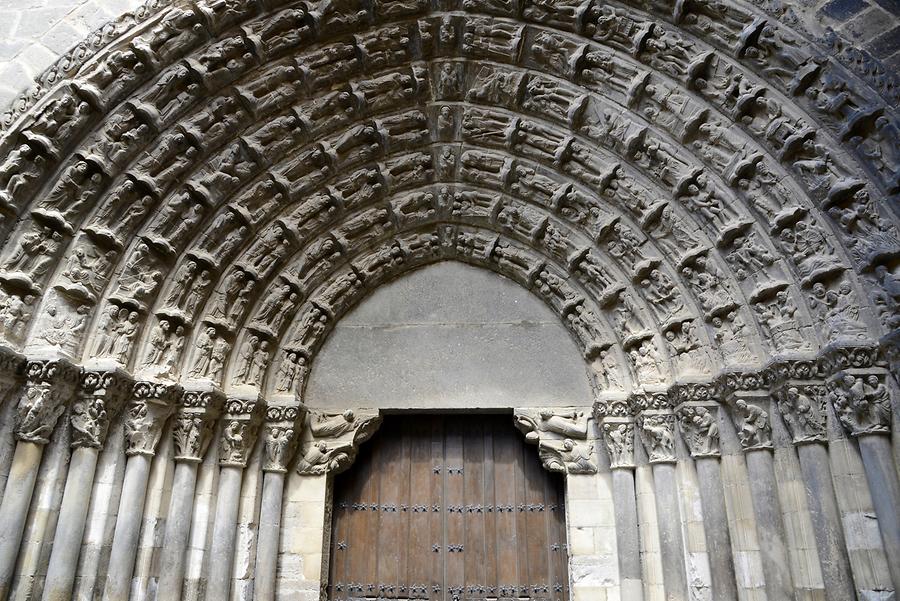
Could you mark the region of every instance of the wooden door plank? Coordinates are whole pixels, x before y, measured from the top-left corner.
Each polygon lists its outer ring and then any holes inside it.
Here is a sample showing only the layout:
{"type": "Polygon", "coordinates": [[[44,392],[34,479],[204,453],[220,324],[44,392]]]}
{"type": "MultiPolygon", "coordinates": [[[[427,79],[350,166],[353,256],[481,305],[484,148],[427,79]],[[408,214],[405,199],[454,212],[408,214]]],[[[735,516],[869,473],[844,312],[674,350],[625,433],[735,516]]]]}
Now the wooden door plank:
{"type": "Polygon", "coordinates": [[[335,483],[331,540],[331,559],[329,563],[329,589],[331,593],[331,599],[338,601],[346,599],[348,595],[347,586],[348,558],[350,551],[348,547],[348,534],[352,509],[350,499],[356,497],[358,492],[359,471],[354,471],[345,475],[340,481],[335,483]]]}
{"type": "Polygon", "coordinates": [[[550,571],[548,550],[549,546],[547,526],[547,517],[549,513],[544,493],[544,481],[548,475],[542,472],[543,468],[536,454],[531,454],[525,463],[525,495],[527,531],[528,571],[527,584],[531,594],[535,598],[546,598],[550,590],[550,571]]]}
{"type": "Polygon", "coordinates": [[[514,437],[516,433],[503,429],[497,429],[494,436],[495,506],[494,511],[496,523],[496,530],[498,597],[506,599],[516,596],[520,570],[518,549],[519,545],[517,519],[518,496],[516,491],[518,455],[522,455],[514,437]]]}
{"type": "Polygon", "coordinates": [[[445,556],[446,536],[444,523],[445,513],[444,476],[445,454],[445,443],[444,420],[433,416],[431,420],[431,479],[432,503],[430,516],[432,548],[431,557],[431,588],[428,599],[442,600],[445,587],[445,556]]]}
{"type": "Polygon", "coordinates": [[[445,439],[445,467],[443,475],[445,491],[445,513],[446,543],[444,551],[445,559],[445,598],[450,599],[457,597],[461,598],[465,587],[465,568],[464,555],[465,551],[464,486],[463,426],[461,418],[456,417],[447,419],[445,439]]]}
{"type": "Polygon", "coordinates": [[[486,592],[484,561],[485,555],[484,541],[485,537],[484,518],[484,454],[483,427],[486,420],[480,418],[476,420],[470,420],[464,431],[463,442],[463,460],[464,514],[465,533],[464,537],[465,599],[483,599],[486,592]]]}
{"type": "Polygon", "coordinates": [[[496,516],[495,508],[496,504],[495,482],[496,476],[494,454],[494,434],[498,426],[498,419],[494,417],[489,426],[484,428],[482,441],[484,457],[483,479],[484,499],[484,563],[485,583],[487,596],[493,598],[497,597],[498,581],[498,575],[497,568],[498,554],[496,516]]]}
{"type": "Polygon", "coordinates": [[[530,594],[530,571],[528,547],[530,532],[526,513],[527,507],[527,498],[526,465],[531,458],[530,454],[534,452],[533,448],[528,448],[521,444],[516,444],[515,484],[516,500],[515,514],[516,518],[516,530],[519,543],[517,547],[518,559],[518,579],[517,584],[519,596],[526,597],[530,594]]]}
{"type": "Polygon", "coordinates": [[[421,419],[414,419],[414,434],[410,441],[410,482],[409,557],[407,573],[407,583],[410,599],[429,599],[432,556],[431,507],[434,501],[431,449],[431,420],[423,424],[421,419]]]}
{"type": "Polygon", "coordinates": [[[401,436],[395,420],[388,431],[384,432],[381,457],[379,464],[381,485],[380,490],[380,506],[378,512],[378,521],[379,525],[377,547],[374,548],[378,556],[377,585],[378,596],[382,598],[397,598],[400,536],[399,517],[401,500],[399,496],[401,436]]]}
{"type": "Polygon", "coordinates": [[[400,434],[399,465],[399,480],[397,485],[399,500],[399,511],[397,515],[399,522],[399,551],[397,574],[397,598],[410,599],[408,574],[410,551],[410,503],[412,470],[411,461],[411,442],[416,436],[415,428],[416,426],[415,419],[407,417],[401,421],[402,426],[400,434]]]}

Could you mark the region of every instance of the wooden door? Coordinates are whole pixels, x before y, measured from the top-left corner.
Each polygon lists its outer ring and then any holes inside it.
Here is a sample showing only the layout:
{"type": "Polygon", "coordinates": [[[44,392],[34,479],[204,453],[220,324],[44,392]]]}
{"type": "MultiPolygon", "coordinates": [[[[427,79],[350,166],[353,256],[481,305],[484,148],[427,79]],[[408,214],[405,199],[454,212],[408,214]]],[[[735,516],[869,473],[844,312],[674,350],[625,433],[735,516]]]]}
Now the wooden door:
{"type": "Polygon", "coordinates": [[[569,598],[563,486],[562,477],[542,469],[534,446],[527,446],[508,415],[418,416],[389,416],[373,440],[363,447],[353,467],[335,480],[329,595],[332,601],[374,599],[565,601],[569,598]]]}

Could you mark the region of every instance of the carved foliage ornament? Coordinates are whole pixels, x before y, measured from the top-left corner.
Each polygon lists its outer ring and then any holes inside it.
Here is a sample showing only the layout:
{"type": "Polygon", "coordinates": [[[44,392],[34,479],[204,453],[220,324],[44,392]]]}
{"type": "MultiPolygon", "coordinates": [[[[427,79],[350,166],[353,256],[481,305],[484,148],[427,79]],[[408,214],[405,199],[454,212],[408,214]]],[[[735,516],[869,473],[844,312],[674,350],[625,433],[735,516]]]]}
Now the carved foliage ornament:
{"type": "Polygon", "coordinates": [[[224,395],[216,389],[208,390],[185,390],[182,394],[180,404],[175,414],[172,431],[174,447],[174,461],[201,462],[212,436],[216,420],[224,400],[224,395]]]}
{"type": "Polygon", "coordinates": [[[589,474],[596,473],[598,469],[594,457],[594,436],[590,427],[591,411],[585,408],[553,409],[515,410],[514,414],[516,425],[525,435],[527,442],[537,445],[539,454],[545,468],[551,471],[573,474],[589,474]]]}
{"type": "Polygon", "coordinates": [[[327,473],[339,473],[345,470],[351,465],[357,454],[361,444],[370,438],[381,424],[382,419],[377,410],[370,409],[346,410],[339,414],[311,411],[307,414],[301,440],[297,463],[297,472],[302,475],[321,475],[327,473]]]}

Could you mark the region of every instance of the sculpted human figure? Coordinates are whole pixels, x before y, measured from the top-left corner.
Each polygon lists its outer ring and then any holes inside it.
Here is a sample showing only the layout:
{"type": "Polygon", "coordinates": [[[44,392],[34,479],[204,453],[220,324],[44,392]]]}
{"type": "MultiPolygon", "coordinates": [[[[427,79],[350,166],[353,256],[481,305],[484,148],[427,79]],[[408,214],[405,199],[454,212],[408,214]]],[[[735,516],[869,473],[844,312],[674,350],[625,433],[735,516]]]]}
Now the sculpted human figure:
{"type": "Polygon", "coordinates": [[[262,340],[255,350],[252,357],[247,376],[248,382],[257,385],[261,383],[267,367],[269,356],[269,343],[262,340]]]}
{"type": "Polygon", "coordinates": [[[581,439],[586,438],[587,432],[589,415],[584,412],[575,410],[569,411],[559,411],[546,409],[540,411],[541,424],[538,426],[543,430],[556,433],[568,437],[572,437],[581,439]]]}
{"type": "Polygon", "coordinates": [[[170,344],[169,338],[169,334],[171,326],[168,320],[162,319],[157,324],[148,342],[149,350],[144,363],[145,366],[160,365],[162,359],[170,344]]]}
{"type": "Polygon", "coordinates": [[[351,410],[347,410],[338,415],[330,416],[323,414],[318,414],[314,420],[310,420],[309,427],[312,434],[317,438],[336,438],[351,430],[355,425],[355,413],[351,410]]]}
{"type": "Polygon", "coordinates": [[[216,328],[208,327],[198,336],[196,344],[196,358],[189,374],[193,377],[203,377],[210,374],[212,357],[216,342],[216,328]]]}
{"type": "Polygon", "coordinates": [[[275,390],[281,392],[293,390],[296,382],[301,370],[305,369],[306,358],[293,351],[288,353],[282,362],[275,377],[275,390]]]}
{"type": "Polygon", "coordinates": [[[120,323],[115,331],[116,335],[111,348],[110,354],[120,363],[124,364],[132,343],[137,336],[140,327],[139,320],[139,314],[134,311],[128,312],[125,308],[119,313],[120,323]]]}
{"type": "Polygon", "coordinates": [[[260,341],[256,335],[251,335],[243,342],[238,352],[237,367],[232,382],[235,385],[252,381],[249,377],[250,366],[253,359],[255,349],[260,341]]]}
{"type": "Polygon", "coordinates": [[[771,431],[768,413],[757,405],[739,399],[734,406],[736,416],[740,420],[738,432],[738,436],[744,448],[756,448],[767,447],[771,445],[771,431]]]}
{"type": "Polygon", "coordinates": [[[615,466],[631,464],[633,461],[633,447],[634,441],[628,426],[625,424],[618,424],[616,427],[611,424],[605,424],[604,430],[609,442],[611,464],[615,466]]]}
{"type": "Polygon", "coordinates": [[[23,296],[16,294],[11,294],[0,300],[0,337],[11,342],[17,342],[21,341],[26,327],[33,313],[33,305],[36,299],[33,295],[27,294],[23,296]]]}

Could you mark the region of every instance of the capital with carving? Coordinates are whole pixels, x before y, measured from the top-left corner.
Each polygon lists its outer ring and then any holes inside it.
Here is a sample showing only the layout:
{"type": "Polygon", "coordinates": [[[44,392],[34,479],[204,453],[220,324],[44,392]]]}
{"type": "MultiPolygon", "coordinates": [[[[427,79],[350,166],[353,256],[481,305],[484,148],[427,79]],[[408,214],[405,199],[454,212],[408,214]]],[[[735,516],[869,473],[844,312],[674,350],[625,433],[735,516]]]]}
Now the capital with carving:
{"type": "Polygon", "coordinates": [[[650,463],[672,463],[676,461],[675,450],[675,417],[669,397],[667,392],[657,391],[640,391],[632,394],[631,399],[631,404],[637,415],[636,421],[640,438],[645,449],[650,463]]]}
{"type": "Polygon", "coordinates": [[[619,399],[605,399],[594,404],[594,418],[599,424],[610,461],[610,469],[631,469],[635,468],[634,455],[634,416],[630,402],[627,398],[619,399]]]}
{"type": "Polygon", "coordinates": [[[177,401],[182,391],[181,387],[175,384],[144,380],[134,382],[131,400],[125,411],[125,453],[129,456],[141,455],[150,457],[155,454],[165,423],[175,410],[177,401]]]}
{"type": "Polygon", "coordinates": [[[720,456],[720,437],[718,419],[719,404],[714,384],[708,383],[688,383],[675,385],[670,393],[675,403],[675,413],[682,437],[692,457],[696,458],[720,456]]]}
{"type": "Polygon", "coordinates": [[[545,408],[543,409],[515,409],[514,414],[516,425],[525,435],[526,442],[537,445],[539,456],[545,468],[551,471],[573,474],[595,474],[598,469],[594,456],[594,436],[589,423],[592,417],[592,411],[587,408],[545,408]]]}
{"type": "Polygon", "coordinates": [[[263,472],[286,473],[288,465],[292,459],[298,445],[301,431],[307,412],[305,405],[299,404],[293,404],[289,406],[282,406],[272,405],[267,408],[263,430],[264,453],[263,472]]]}
{"type": "Polygon", "coordinates": [[[773,400],[778,408],[795,445],[822,442],[827,442],[827,424],[826,385],[818,359],[799,358],[778,361],[769,366],[766,371],[766,377],[769,382],[773,400]]]}
{"type": "Polygon", "coordinates": [[[215,421],[218,417],[225,398],[224,392],[215,387],[211,386],[204,388],[194,388],[182,390],[179,404],[175,412],[172,432],[174,447],[174,461],[179,462],[198,463],[202,461],[213,435],[215,427],[215,421]]]}
{"type": "Polygon", "coordinates": [[[102,448],[106,440],[110,423],[123,408],[133,388],[133,383],[128,373],[116,367],[108,369],[82,369],[78,389],[70,411],[69,419],[71,431],[71,446],[77,448],[102,448]]]}
{"type": "Polygon", "coordinates": [[[79,368],[64,359],[49,359],[47,360],[28,360],[25,369],[25,389],[18,403],[15,427],[15,435],[18,440],[40,444],[47,444],[59,417],[65,412],[66,405],[71,399],[79,381],[79,368]]]}
{"type": "Polygon", "coordinates": [[[826,385],[826,398],[831,403],[838,418],[849,433],[855,437],[873,434],[888,434],[890,430],[892,412],[890,388],[888,382],[889,374],[886,368],[873,367],[865,369],[852,368],[839,371],[828,378],[826,385]]]}
{"type": "Polygon", "coordinates": [[[377,409],[362,409],[358,410],[347,410],[342,413],[327,413],[310,410],[306,417],[300,443],[296,471],[302,475],[321,475],[327,473],[339,473],[347,469],[355,459],[360,445],[371,437],[383,421],[377,409]]]}
{"type": "Polygon", "coordinates": [[[219,440],[219,464],[223,467],[232,467],[245,468],[256,441],[265,406],[263,402],[259,397],[246,399],[238,398],[228,398],[225,403],[222,433],[219,440]]]}
{"type": "Polygon", "coordinates": [[[728,404],[742,450],[749,451],[773,448],[770,416],[769,411],[771,395],[763,373],[735,371],[722,374],[716,381],[716,387],[721,398],[728,404]]]}
{"type": "Polygon", "coordinates": [[[24,377],[26,361],[25,357],[8,347],[0,345],[0,405],[2,405],[13,390],[21,384],[24,377]]]}

